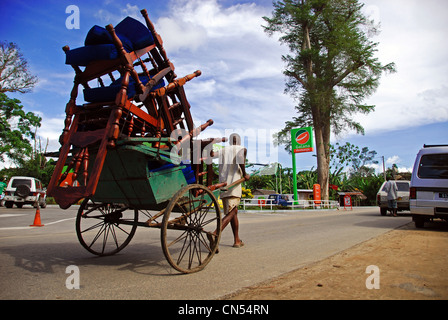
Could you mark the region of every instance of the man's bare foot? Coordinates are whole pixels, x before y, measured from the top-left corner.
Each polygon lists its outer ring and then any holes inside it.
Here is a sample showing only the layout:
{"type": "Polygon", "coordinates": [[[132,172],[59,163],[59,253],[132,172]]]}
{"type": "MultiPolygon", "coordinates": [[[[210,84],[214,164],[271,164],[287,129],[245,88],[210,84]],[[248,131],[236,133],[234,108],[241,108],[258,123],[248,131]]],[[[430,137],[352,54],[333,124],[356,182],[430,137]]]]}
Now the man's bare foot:
{"type": "Polygon", "coordinates": [[[244,246],[244,245],[243,241],[239,241],[239,242],[234,244],[233,247],[236,248],[240,248],[244,246]]]}

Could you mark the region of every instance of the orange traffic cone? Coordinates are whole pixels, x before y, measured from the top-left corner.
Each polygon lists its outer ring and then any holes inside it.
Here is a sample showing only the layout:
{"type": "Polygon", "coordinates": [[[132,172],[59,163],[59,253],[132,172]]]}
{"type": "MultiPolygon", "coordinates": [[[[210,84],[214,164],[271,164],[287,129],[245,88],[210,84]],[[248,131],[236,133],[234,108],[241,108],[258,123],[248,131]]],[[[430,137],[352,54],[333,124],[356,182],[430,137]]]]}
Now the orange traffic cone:
{"type": "Polygon", "coordinates": [[[32,227],[42,227],[45,225],[41,224],[40,211],[40,209],[39,204],[36,209],[36,211],[33,225],[29,225],[32,227]]]}

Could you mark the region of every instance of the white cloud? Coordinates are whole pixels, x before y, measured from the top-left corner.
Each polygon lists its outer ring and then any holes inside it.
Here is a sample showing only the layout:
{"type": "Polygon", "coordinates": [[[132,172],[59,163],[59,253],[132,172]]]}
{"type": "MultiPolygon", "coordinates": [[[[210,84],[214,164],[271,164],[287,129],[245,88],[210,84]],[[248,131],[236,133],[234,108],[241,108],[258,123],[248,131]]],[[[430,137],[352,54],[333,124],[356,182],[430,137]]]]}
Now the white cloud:
{"type": "Polygon", "coordinates": [[[187,49],[195,51],[199,47],[203,44],[206,38],[206,30],[202,27],[189,24],[184,21],[180,21],[176,19],[163,17],[158,20],[156,25],[158,33],[162,35],[163,40],[165,49],[170,52],[174,52],[187,49]]]}
{"type": "Polygon", "coordinates": [[[31,111],[42,118],[41,127],[37,129],[37,139],[40,139],[41,141],[43,152],[46,148],[48,152],[57,150],[60,148],[59,139],[60,136],[64,127],[65,114],[45,114],[40,111],[31,111]],[[48,141],[48,146],[46,145],[48,141]]]}
{"type": "MultiPolygon", "coordinates": [[[[290,96],[283,94],[285,78],[282,73],[285,66],[280,57],[287,52],[287,48],[280,45],[276,36],[270,38],[263,30],[263,16],[271,16],[272,7],[264,7],[256,2],[230,5],[223,1],[211,0],[172,0],[160,17],[150,16],[163,40],[168,56],[175,66],[177,75],[181,77],[198,69],[202,70],[202,75],[188,83],[185,88],[195,123],[200,124],[212,117],[215,123],[212,128],[222,131],[229,128],[242,129],[249,128],[282,129],[285,122],[297,115],[294,110],[295,103],[290,96]]],[[[446,49],[444,38],[448,30],[448,23],[445,17],[447,4],[434,0],[427,1],[424,5],[415,0],[365,0],[367,12],[381,23],[381,34],[372,40],[379,42],[378,57],[383,64],[393,62],[397,64],[397,73],[383,76],[377,92],[365,103],[376,104],[376,110],[368,115],[355,115],[355,119],[361,122],[368,134],[383,131],[389,131],[441,121],[448,121],[448,62],[445,57],[446,49]]],[[[125,5],[112,1],[96,13],[98,24],[117,23],[128,14],[142,21],[138,8],[132,2],[125,5]]],[[[46,126],[53,126],[57,129],[45,129],[44,133],[57,139],[63,126],[57,115],[49,115],[43,118],[46,126]]],[[[56,79],[62,82],[54,87],[46,87],[45,76],[39,90],[55,90],[68,83],[67,89],[62,90],[68,99],[72,84],[73,72],[70,79],[56,79]]]]}
{"type": "Polygon", "coordinates": [[[378,0],[366,0],[366,11],[381,23],[381,34],[372,40],[379,42],[378,57],[382,63],[396,62],[397,74],[383,75],[379,89],[367,102],[376,105],[375,111],[368,115],[356,115],[356,120],[360,121],[368,133],[401,129],[408,127],[448,121],[448,89],[445,84],[448,80],[448,62],[446,58],[446,45],[445,38],[448,31],[448,23],[445,16],[448,11],[448,3],[433,0],[427,1],[423,6],[421,2],[414,0],[396,0],[392,1],[378,0]]]}
{"type": "Polygon", "coordinates": [[[397,171],[398,169],[398,172],[404,173],[402,172],[412,172],[413,168],[411,167],[398,167],[397,171]]]}
{"type": "MultiPolygon", "coordinates": [[[[393,164],[394,165],[397,165],[397,168],[398,172],[412,172],[413,167],[407,167],[402,165],[402,159],[397,155],[393,155],[395,156],[388,157],[385,162],[386,166],[386,168],[391,168],[393,164]]],[[[381,170],[382,172],[382,167],[381,170]]]]}
{"type": "Polygon", "coordinates": [[[110,21],[115,20],[116,20],[117,17],[118,16],[105,9],[101,9],[94,15],[97,19],[98,18],[104,23],[110,23],[110,21]]]}
{"type": "Polygon", "coordinates": [[[124,16],[128,16],[132,17],[136,19],[142,19],[143,21],[140,11],[139,7],[136,5],[132,5],[128,3],[127,3],[125,8],[121,9],[121,14],[124,16]]]}
{"type": "MultiPolygon", "coordinates": [[[[385,164],[386,170],[392,167],[392,165],[396,164],[398,172],[412,172],[413,167],[408,167],[401,165],[397,165],[402,162],[401,158],[398,156],[393,156],[386,159],[385,164]]],[[[377,174],[379,174],[383,172],[383,167],[381,161],[377,164],[372,163],[366,164],[366,167],[373,168],[377,174]]]]}
{"type": "Polygon", "coordinates": [[[401,162],[400,157],[396,155],[395,155],[391,157],[388,157],[386,160],[386,164],[389,165],[397,164],[401,162]]]}
{"type": "MultiPolygon", "coordinates": [[[[179,75],[201,69],[204,75],[186,86],[187,94],[193,105],[192,114],[202,119],[208,118],[205,113],[215,118],[215,125],[229,126],[230,121],[243,125],[280,128],[284,126],[284,122],[296,115],[293,108],[294,102],[290,97],[283,94],[284,84],[282,55],[287,49],[280,46],[276,38],[269,38],[260,26],[264,23],[262,16],[270,16],[272,9],[253,4],[237,4],[226,8],[215,0],[195,1],[172,1],[170,15],[157,21],[169,55],[175,64],[179,75]],[[242,114],[251,121],[237,120],[242,114]]],[[[394,130],[441,121],[448,121],[448,89],[443,84],[447,81],[448,64],[442,59],[445,51],[443,37],[447,29],[444,16],[440,12],[431,17],[440,2],[432,1],[422,11],[419,2],[413,1],[413,6],[400,0],[396,2],[384,1],[366,1],[367,11],[372,17],[381,22],[382,33],[372,40],[380,42],[378,56],[382,63],[396,62],[398,73],[383,76],[379,89],[366,103],[376,104],[376,110],[368,115],[356,114],[355,119],[361,122],[367,133],[394,130]],[[428,22],[433,20],[437,28],[428,22]],[[417,25],[415,21],[427,22],[417,25]]]]}
{"type": "Polygon", "coordinates": [[[115,3],[115,1],[106,1],[103,7],[97,11],[93,16],[99,19],[102,23],[107,24],[111,23],[116,24],[120,21],[127,16],[133,17],[143,23],[145,23],[143,18],[140,12],[140,8],[136,5],[132,5],[128,3],[123,8],[121,3],[115,3]]]}
{"type": "Polygon", "coordinates": [[[49,118],[45,116],[43,116],[43,121],[41,122],[45,123],[45,125],[38,129],[38,134],[41,138],[45,139],[49,139],[53,141],[58,141],[59,137],[61,134],[64,127],[64,123],[65,117],[55,118],[49,118]]]}
{"type": "Polygon", "coordinates": [[[169,57],[174,63],[178,77],[198,69],[202,70],[202,76],[191,81],[185,88],[189,100],[192,105],[192,114],[198,125],[210,118],[214,119],[216,128],[281,128],[293,113],[293,101],[283,94],[284,82],[282,71],[284,67],[281,56],[285,49],[281,47],[277,39],[268,37],[264,32],[262,27],[263,21],[262,16],[269,15],[271,8],[260,7],[255,4],[237,4],[226,8],[215,0],[195,0],[191,1],[175,1],[170,6],[170,14],[157,20],[155,25],[162,38],[169,57]]]}
{"type": "Polygon", "coordinates": [[[171,10],[176,18],[180,19],[190,25],[203,27],[206,31],[209,38],[238,38],[245,34],[262,35],[263,31],[260,27],[262,21],[261,17],[268,13],[265,8],[258,6],[254,3],[248,4],[236,4],[227,8],[222,7],[216,0],[186,0],[171,2],[171,10]]]}
{"type": "Polygon", "coordinates": [[[33,91],[36,93],[57,94],[58,95],[67,97],[67,102],[69,97],[66,92],[70,92],[73,86],[74,75],[74,71],[70,70],[67,72],[61,73],[53,72],[49,73],[46,69],[38,72],[39,80],[33,91]]]}

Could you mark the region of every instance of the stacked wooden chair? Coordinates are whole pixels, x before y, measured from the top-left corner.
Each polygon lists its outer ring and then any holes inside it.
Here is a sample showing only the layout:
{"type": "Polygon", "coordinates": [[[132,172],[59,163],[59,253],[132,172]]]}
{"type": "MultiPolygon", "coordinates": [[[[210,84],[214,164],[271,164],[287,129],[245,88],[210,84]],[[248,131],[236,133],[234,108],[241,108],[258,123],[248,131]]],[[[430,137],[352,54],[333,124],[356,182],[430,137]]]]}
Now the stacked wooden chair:
{"type": "MultiPolygon", "coordinates": [[[[210,120],[205,124],[195,128],[184,88],[185,83],[200,75],[200,70],[181,78],[177,78],[174,66],[167,57],[161,37],[155,30],[146,10],[141,10],[146,26],[134,18],[127,17],[114,27],[110,24],[104,28],[95,25],[87,34],[84,47],[71,49],[67,45],[63,49],[66,55],[66,64],[71,65],[75,72],[74,84],[66,110],[64,128],[59,140],[61,147],[58,153],[58,161],[47,191],[62,208],[67,208],[81,199],[92,196],[95,192],[102,173],[106,157],[110,151],[123,146],[130,148],[139,143],[145,143],[145,152],[154,156],[160,166],[176,164],[169,151],[175,144],[192,144],[194,136],[214,122],[210,120]],[[175,141],[170,138],[175,130],[184,133],[175,141]],[[82,89],[85,104],[77,104],[80,89],[82,89]]],[[[203,183],[212,186],[214,177],[211,165],[205,166],[202,151],[194,156],[192,151],[191,165],[193,172],[189,179],[189,183],[203,183]]],[[[202,141],[202,150],[206,143],[202,141]]]]}

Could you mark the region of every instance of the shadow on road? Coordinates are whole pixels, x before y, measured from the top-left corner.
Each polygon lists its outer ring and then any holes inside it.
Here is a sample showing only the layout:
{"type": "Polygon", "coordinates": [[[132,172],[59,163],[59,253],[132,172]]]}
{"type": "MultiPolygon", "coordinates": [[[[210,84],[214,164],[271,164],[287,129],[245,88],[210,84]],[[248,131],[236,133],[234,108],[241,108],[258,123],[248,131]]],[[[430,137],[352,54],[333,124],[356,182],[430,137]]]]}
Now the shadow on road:
{"type": "Polygon", "coordinates": [[[14,260],[14,266],[33,273],[43,273],[50,274],[55,273],[57,269],[64,268],[70,265],[75,265],[79,267],[99,266],[110,267],[118,271],[131,271],[139,274],[156,275],[169,275],[174,273],[166,261],[160,246],[144,244],[131,244],[126,248],[115,255],[102,257],[90,254],[82,248],[77,243],[62,243],[32,244],[12,246],[1,248],[1,254],[10,255],[14,260]]]}

